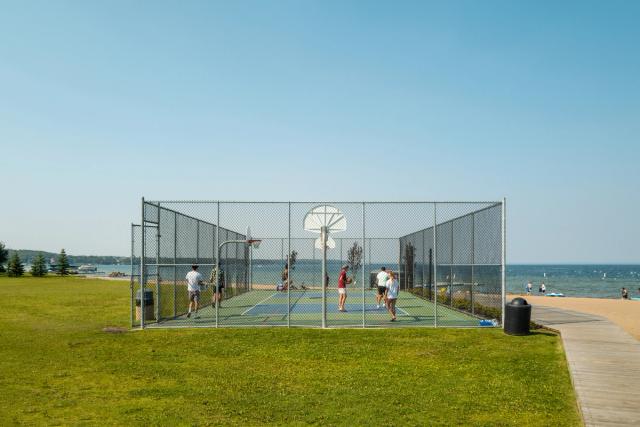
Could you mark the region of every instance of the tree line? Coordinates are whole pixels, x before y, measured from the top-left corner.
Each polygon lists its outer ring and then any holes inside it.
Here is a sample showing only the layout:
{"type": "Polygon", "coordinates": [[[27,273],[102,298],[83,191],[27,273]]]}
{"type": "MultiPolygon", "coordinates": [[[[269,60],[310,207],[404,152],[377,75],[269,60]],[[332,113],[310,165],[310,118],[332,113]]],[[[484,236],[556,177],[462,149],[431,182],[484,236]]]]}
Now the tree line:
{"type": "MultiPolygon", "coordinates": [[[[25,271],[23,261],[20,256],[19,251],[12,251],[11,256],[3,242],[0,242],[0,273],[6,273],[10,277],[19,277],[24,275],[25,271]]],[[[45,257],[42,253],[38,253],[35,257],[31,259],[31,267],[30,274],[35,277],[44,277],[47,273],[47,265],[45,257]]],[[[57,267],[56,274],[64,276],[70,274],[70,264],[69,259],[63,248],[57,257],[57,267]]]]}
{"type": "MultiPolygon", "coordinates": [[[[130,257],[126,257],[99,255],[67,255],[70,263],[73,264],[130,264],[130,257]]],[[[19,255],[23,262],[28,264],[32,264],[36,257],[41,254],[47,259],[56,259],[60,254],[46,251],[25,249],[9,249],[9,256],[11,256],[14,251],[19,253],[19,255]]]]}

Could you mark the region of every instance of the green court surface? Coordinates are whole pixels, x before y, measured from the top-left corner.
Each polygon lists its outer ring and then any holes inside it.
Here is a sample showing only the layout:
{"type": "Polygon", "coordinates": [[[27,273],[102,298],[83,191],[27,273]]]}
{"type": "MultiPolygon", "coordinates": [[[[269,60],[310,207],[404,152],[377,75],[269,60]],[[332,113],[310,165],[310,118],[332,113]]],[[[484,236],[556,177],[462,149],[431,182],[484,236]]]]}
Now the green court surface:
{"type": "MultiPolygon", "coordinates": [[[[163,319],[157,323],[148,323],[147,327],[187,327],[236,326],[291,326],[322,327],[322,293],[320,289],[294,290],[287,292],[278,292],[271,290],[254,290],[224,300],[218,310],[216,323],[216,310],[210,303],[210,298],[203,296],[201,303],[208,304],[188,318],[185,314],[163,319]]],[[[408,292],[401,291],[397,303],[397,321],[391,322],[391,316],[383,306],[377,307],[374,289],[364,291],[357,289],[349,290],[345,307],[347,312],[340,312],[337,308],[338,295],[336,289],[327,289],[327,327],[400,327],[404,326],[419,327],[435,327],[436,323],[435,317],[437,313],[437,326],[474,327],[479,326],[479,319],[473,316],[439,304],[417,297],[408,292]]],[[[185,300],[182,300],[178,312],[186,312],[185,300]]]]}

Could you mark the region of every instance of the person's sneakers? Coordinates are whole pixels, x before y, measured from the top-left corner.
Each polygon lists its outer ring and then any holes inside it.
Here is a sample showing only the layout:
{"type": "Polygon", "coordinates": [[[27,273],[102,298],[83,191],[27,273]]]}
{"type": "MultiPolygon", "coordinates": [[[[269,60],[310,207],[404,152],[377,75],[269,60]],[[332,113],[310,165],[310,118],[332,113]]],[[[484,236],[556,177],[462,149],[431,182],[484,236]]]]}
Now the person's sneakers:
{"type": "Polygon", "coordinates": [[[394,322],[397,320],[394,318],[393,318],[389,321],[394,322]]]}
{"type": "Polygon", "coordinates": [[[187,314],[187,318],[190,318],[191,316],[191,312],[188,312],[187,314]]]}

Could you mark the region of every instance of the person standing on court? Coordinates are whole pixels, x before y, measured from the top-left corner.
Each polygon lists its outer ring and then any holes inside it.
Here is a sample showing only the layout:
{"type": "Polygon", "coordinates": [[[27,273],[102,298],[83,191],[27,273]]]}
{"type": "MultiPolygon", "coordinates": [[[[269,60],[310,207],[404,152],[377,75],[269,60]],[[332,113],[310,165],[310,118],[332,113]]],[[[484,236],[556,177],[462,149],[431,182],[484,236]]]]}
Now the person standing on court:
{"type": "Polygon", "coordinates": [[[213,290],[212,303],[213,307],[222,302],[222,294],[225,287],[225,278],[224,271],[219,266],[212,269],[209,282],[211,283],[214,288],[213,290]]]}
{"type": "Polygon", "coordinates": [[[377,286],[376,301],[378,310],[384,302],[384,298],[386,290],[386,284],[389,278],[389,276],[386,271],[386,267],[382,266],[381,271],[377,274],[376,279],[377,286]]]}
{"type": "Polygon", "coordinates": [[[282,286],[282,291],[286,291],[288,288],[290,284],[289,277],[289,272],[288,263],[285,263],[283,271],[281,276],[283,287],[282,286]]]}
{"type": "Polygon", "coordinates": [[[350,267],[347,265],[343,265],[338,279],[338,291],[339,297],[338,306],[338,310],[342,312],[346,311],[345,307],[346,297],[347,299],[346,284],[351,283],[351,279],[347,277],[347,271],[350,267]]]}
{"type": "Polygon", "coordinates": [[[187,273],[186,278],[188,289],[189,304],[188,309],[187,317],[190,318],[192,313],[192,308],[195,312],[195,318],[199,318],[198,314],[198,308],[200,296],[200,286],[205,278],[198,271],[198,265],[192,265],[192,271],[187,273]]]}
{"type": "Polygon", "coordinates": [[[396,302],[398,297],[399,291],[399,284],[395,277],[393,271],[389,271],[389,278],[386,283],[385,290],[386,288],[385,297],[387,309],[392,316],[391,320],[392,322],[397,320],[396,315],[396,302]]]}

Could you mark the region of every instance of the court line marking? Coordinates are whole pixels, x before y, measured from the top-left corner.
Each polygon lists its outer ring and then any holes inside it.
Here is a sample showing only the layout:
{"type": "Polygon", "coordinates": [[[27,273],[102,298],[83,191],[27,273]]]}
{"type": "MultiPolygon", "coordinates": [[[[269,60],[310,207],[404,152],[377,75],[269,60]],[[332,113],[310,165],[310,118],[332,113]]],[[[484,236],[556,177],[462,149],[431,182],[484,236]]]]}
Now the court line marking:
{"type": "Polygon", "coordinates": [[[411,316],[407,311],[400,307],[396,307],[396,308],[398,311],[402,311],[403,312],[405,316],[411,316]]]}
{"type": "MultiPolygon", "coordinates": [[[[242,316],[273,297],[277,295],[278,295],[282,294],[278,292],[274,292],[274,293],[257,303],[253,306],[244,311],[241,315],[242,316]]],[[[408,312],[404,309],[402,307],[396,306],[396,309],[403,313],[399,313],[399,315],[412,317],[411,316],[409,312],[408,312]]],[[[296,306],[299,300],[306,296],[306,291],[299,296],[297,302],[296,300],[292,306],[292,308],[296,306]]],[[[413,298],[418,299],[417,297],[413,296],[413,298]]]]}
{"type": "Polygon", "coordinates": [[[275,292],[269,296],[243,312],[241,315],[242,316],[256,307],[261,304],[273,297],[273,296],[278,295],[278,292],[275,292]]]}

